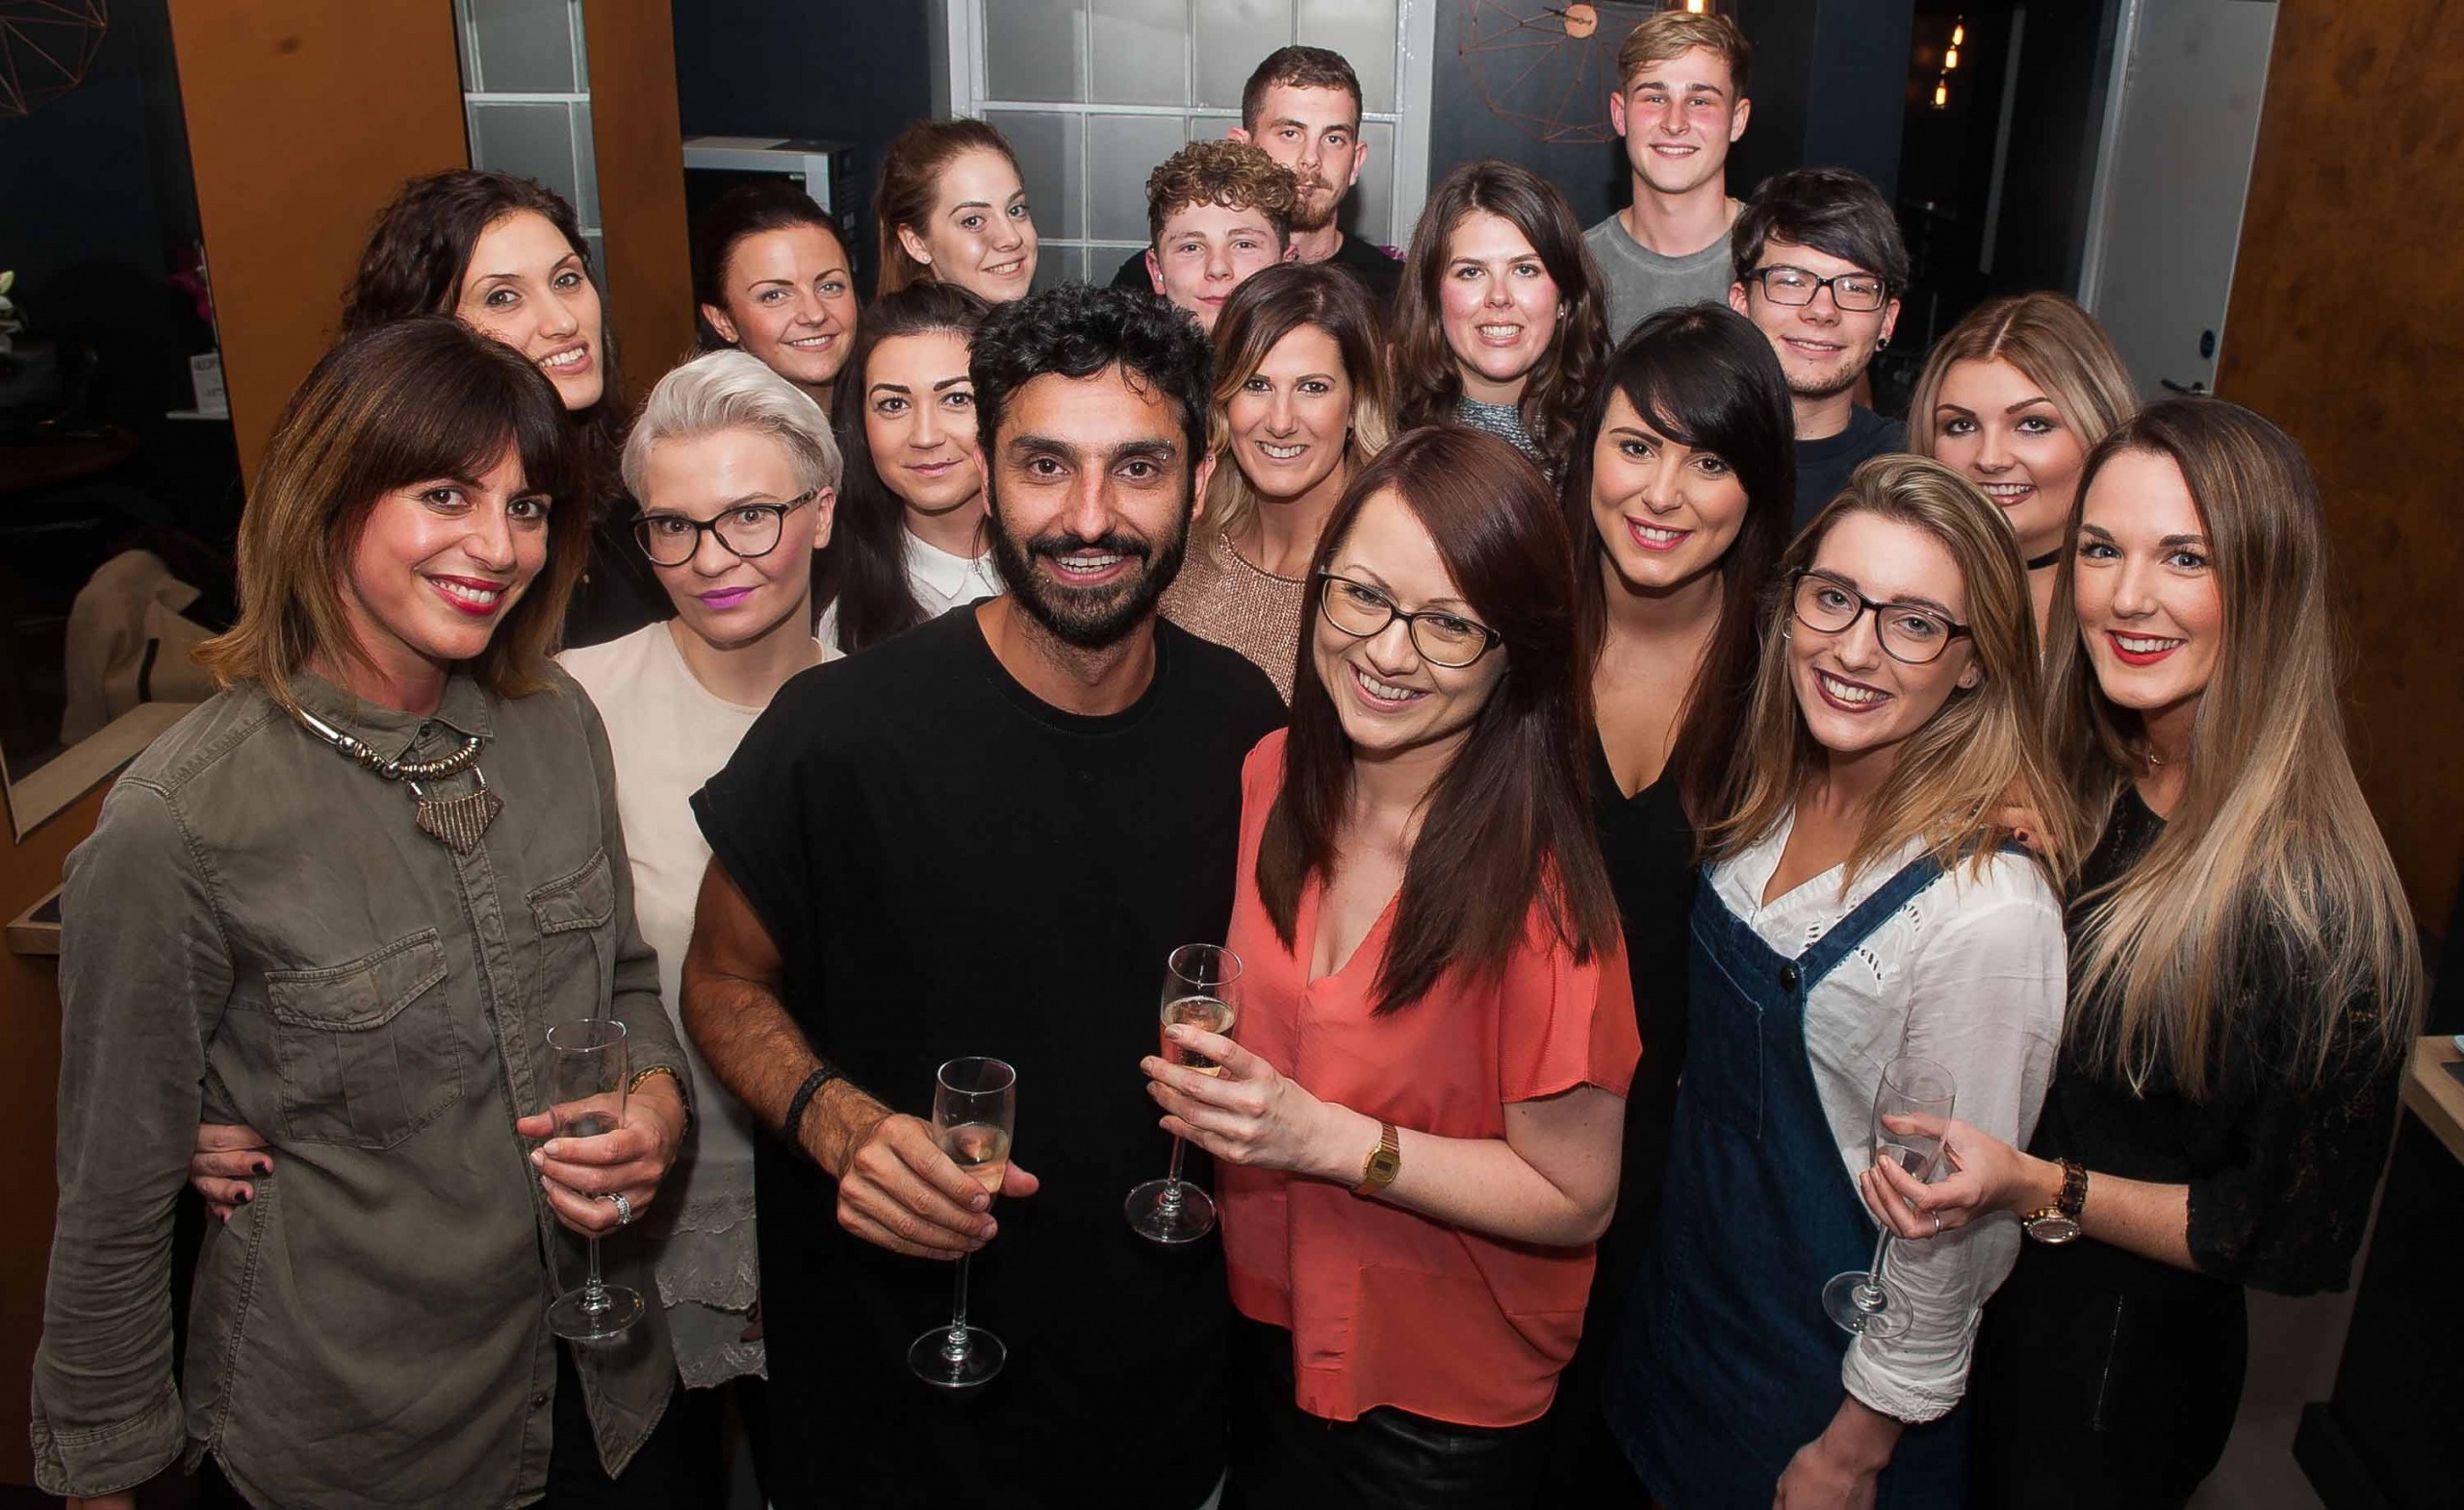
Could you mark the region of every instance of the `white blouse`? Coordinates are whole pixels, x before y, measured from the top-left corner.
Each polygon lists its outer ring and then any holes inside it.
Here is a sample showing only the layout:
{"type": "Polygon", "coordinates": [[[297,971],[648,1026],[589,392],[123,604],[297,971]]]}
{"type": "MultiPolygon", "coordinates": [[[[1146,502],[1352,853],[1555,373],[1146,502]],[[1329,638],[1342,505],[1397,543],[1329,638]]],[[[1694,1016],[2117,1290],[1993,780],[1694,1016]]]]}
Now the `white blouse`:
{"type": "MultiPolygon", "coordinates": [[[[1912,1054],[1938,1062],[1956,1077],[1955,1116],[2017,1147],[2027,1144],[2049,1083],[2064,1019],[2066,953],[2062,906],[2038,866],[2021,856],[1996,854],[1978,875],[1963,862],[1910,900],[1812,988],[1806,1002],[1805,1044],[1823,1107],[1850,1182],[1873,1164],[1873,1102],[1882,1070],[1892,1058],[1912,1054]]],[[[1891,1291],[1914,1310],[1911,1328],[1895,1339],[1857,1338],[1842,1362],[1842,1385],[1870,1407],[1905,1421],[1921,1422],[1946,1414],[1963,1395],[1982,1305],[2009,1273],[2023,1239],[2016,1217],[1999,1213],[1934,1240],[1893,1242],[1887,1262],[1891,1291]]],[[[1837,867],[1765,904],[1760,900],[1793,829],[1793,816],[1752,848],[1712,867],[1706,877],[1720,901],[1782,957],[1800,956],[1923,850],[1918,840],[1866,868],[1843,895],[1837,867]]]]}
{"type": "MultiPolygon", "coordinates": [[[[971,559],[945,551],[902,527],[903,555],[908,583],[925,618],[929,620],[982,598],[1001,595],[1007,590],[989,551],[971,559]]],[[[836,631],[836,601],[824,608],[815,635],[833,653],[840,651],[836,631]]]]}

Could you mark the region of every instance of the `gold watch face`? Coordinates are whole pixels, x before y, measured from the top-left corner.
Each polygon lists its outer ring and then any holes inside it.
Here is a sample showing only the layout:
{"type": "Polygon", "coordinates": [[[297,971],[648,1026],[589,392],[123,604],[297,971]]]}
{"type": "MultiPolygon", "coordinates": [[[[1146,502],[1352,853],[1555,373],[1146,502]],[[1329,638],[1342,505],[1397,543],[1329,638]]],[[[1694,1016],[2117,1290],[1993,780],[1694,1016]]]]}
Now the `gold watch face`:
{"type": "Polygon", "coordinates": [[[2055,1210],[2037,1214],[2029,1218],[2024,1225],[2026,1235],[2035,1241],[2057,1245],[2070,1241],[2081,1236],[2081,1228],[2077,1220],[2055,1210]]]}
{"type": "Polygon", "coordinates": [[[1380,1184],[1391,1182],[1399,1171],[1399,1152],[1381,1147],[1371,1158],[1368,1168],[1370,1179],[1380,1184]]]}

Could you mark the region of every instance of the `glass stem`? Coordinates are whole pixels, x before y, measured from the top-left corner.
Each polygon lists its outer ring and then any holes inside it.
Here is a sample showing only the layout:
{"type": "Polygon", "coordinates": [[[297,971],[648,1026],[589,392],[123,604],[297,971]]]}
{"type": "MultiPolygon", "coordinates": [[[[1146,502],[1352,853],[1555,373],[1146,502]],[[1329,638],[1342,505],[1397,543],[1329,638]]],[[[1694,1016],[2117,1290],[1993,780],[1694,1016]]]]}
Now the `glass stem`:
{"type": "Polygon", "coordinates": [[[587,1274],[582,1304],[585,1311],[594,1314],[604,1310],[610,1305],[602,1275],[599,1239],[592,1237],[587,1241],[587,1274]]]}
{"type": "Polygon", "coordinates": [[[1173,1141],[1166,1190],[1162,1198],[1163,1205],[1177,1206],[1181,1199],[1181,1189],[1185,1143],[1185,1139],[1176,1137],[1173,1141]]]}
{"type": "Polygon", "coordinates": [[[1872,1302],[1869,1309],[1881,1310],[1887,1299],[1884,1285],[1887,1251],[1892,1238],[1891,1232],[1886,1228],[1879,1235],[1865,1284],[1860,1287],[1861,1303],[1870,1296],[1872,1302]]]}
{"type": "Polygon", "coordinates": [[[967,1301],[970,1254],[962,1254],[957,1262],[954,1282],[953,1316],[943,1349],[944,1357],[953,1363],[962,1362],[968,1351],[967,1301]]]}

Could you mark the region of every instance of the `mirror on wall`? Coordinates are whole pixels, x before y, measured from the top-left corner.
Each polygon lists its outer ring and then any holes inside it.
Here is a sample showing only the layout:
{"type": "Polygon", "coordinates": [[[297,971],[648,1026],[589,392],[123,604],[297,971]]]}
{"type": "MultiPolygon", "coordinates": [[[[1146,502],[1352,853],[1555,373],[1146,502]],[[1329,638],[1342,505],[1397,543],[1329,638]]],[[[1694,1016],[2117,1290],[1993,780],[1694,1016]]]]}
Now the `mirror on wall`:
{"type": "Polygon", "coordinates": [[[230,623],[234,598],[231,560],[242,499],[238,459],[220,380],[207,256],[192,182],[166,0],[115,0],[112,5],[59,6],[0,31],[0,781],[5,781],[13,836],[20,837],[115,771],[211,689],[188,658],[189,648],[230,623]]]}

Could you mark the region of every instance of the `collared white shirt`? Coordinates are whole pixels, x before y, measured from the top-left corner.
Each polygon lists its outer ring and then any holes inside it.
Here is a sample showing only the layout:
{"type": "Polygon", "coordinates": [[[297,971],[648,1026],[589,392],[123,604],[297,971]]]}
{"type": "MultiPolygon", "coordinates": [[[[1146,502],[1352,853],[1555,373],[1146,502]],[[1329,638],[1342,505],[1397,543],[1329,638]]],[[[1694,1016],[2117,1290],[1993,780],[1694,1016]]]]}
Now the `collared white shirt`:
{"type": "MultiPolygon", "coordinates": [[[[1805,1004],[1805,1047],[1848,1181],[1872,1165],[1874,1096],[1886,1062],[1902,1055],[1920,1055],[1945,1065],[1956,1079],[1955,1116],[2017,1147],[2029,1141],[2049,1084],[2064,1020],[2066,953],[2062,906],[2037,864],[2019,856],[1995,854],[1979,874],[1963,862],[1910,900],[1810,990],[1805,1004]]],[[[2016,1217],[1998,1213],[1934,1240],[1893,1242],[1886,1264],[1891,1292],[1914,1307],[1911,1329],[1895,1339],[1857,1338],[1842,1362],[1842,1385],[1869,1406],[1905,1421],[1924,1421],[1946,1414],[1963,1395],[1981,1307],[2015,1264],[2022,1235],[2016,1217]]],[[[1784,958],[1800,956],[1921,852],[1917,840],[1866,868],[1843,895],[1836,867],[1764,904],[1761,899],[1794,825],[1792,816],[1750,849],[1710,868],[1707,878],[1719,901],[1784,958]]]]}
{"type": "MultiPolygon", "coordinates": [[[[908,583],[926,618],[936,618],[956,607],[1007,591],[989,551],[972,558],[945,551],[902,527],[903,556],[908,583]]],[[[834,653],[840,649],[836,633],[835,601],[823,610],[817,628],[817,638],[834,653]]]]}

